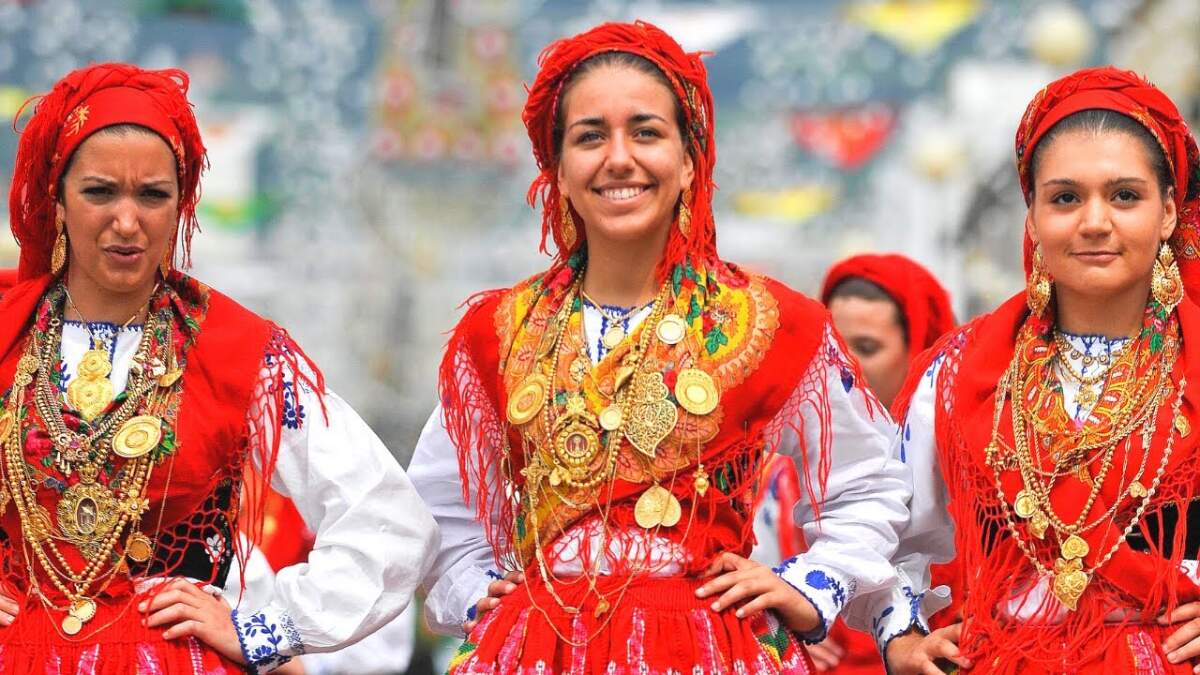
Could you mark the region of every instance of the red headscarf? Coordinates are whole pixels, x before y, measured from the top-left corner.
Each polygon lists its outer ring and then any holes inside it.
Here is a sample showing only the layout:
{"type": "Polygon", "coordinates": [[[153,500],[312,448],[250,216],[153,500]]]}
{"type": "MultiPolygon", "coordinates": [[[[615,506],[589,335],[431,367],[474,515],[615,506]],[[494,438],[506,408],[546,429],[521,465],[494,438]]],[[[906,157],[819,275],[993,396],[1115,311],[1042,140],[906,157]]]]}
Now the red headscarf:
{"type": "MultiPolygon", "coordinates": [[[[1035,146],[1055,124],[1072,114],[1091,109],[1110,110],[1133,118],[1148,130],[1162,149],[1173,177],[1174,199],[1178,214],[1178,223],[1170,242],[1180,268],[1187,294],[1195,301],[1200,295],[1200,194],[1189,193],[1189,181],[1196,174],[1199,155],[1195,139],[1176,106],[1162,91],[1133,72],[1105,66],[1082,70],[1060,79],[1043,88],[1029,104],[1016,134],[1016,151],[1018,175],[1027,204],[1031,201],[1033,189],[1030,163],[1035,146]]],[[[1032,243],[1027,232],[1024,241],[1025,267],[1028,275],[1031,263],[1032,243]]]]}
{"type": "Polygon", "coordinates": [[[156,132],[171,148],[176,160],[180,194],[179,217],[184,266],[188,265],[191,236],[198,226],[194,210],[200,197],[199,178],[207,157],[187,95],[189,80],[186,73],[177,69],[150,71],[128,64],[111,63],[93,65],[71,72],[37,101],[33,116],[21,133],[10,194],[11,231],[21,247],[18,274],[23,281],[49,272],[51,253],[56,236],[55,213],[58,183],[75,150],[90,135],[106,127],[133,123],[156,132]]]}
{"type": "Polygon", "coordinates": [[[541,250],[545,253],[547,236],[553,238],[557,251],[551,275],[582,245],[585,238],[581,218],[573,212],[577,231],[571,242],[564,235],[559,207],[560,193],[557,185],[558,151],[554,143],[554,128],[563,87],[578,65],[590,57],[607,52],[624,52],[643,57],[655,64],[671,84],[673,93],[683,105],[687,129],[683,130],[694,165],[694,176],[690,189],[690,224],[686,237],[678,227],[672,227],[665,253],[657,268],[660,280],[688,255],[698,263],[715,262],[717,258],[711,200],[714,187],[712,173],[715,162],[714,114],[712,96],[707,84],[707,74],[699,53],[688,53],[670,36],[652,24],[639,21],[634,23],[605,23],[578,35],[551,43],[540,54],[538,76],[530,89],[522,117],[528,131],[539,173],[530,186],[528,198],[532,206],[540,198],[543,210],[541,250]]]}
{"type": "MultiPolygon", "coordinates": [[[[1009,534],[1008,513],[997,491],[1002,483],[1007,504],[1020,487],[1020,478],[1008,470],[997,475],[986,459],[995,421],[998,383],[1011,362],[1022,332],[1031,318],[1022,292],[945,339],[926,353],[912,371],[895,409],[901,415],[933,358],[944,356],[936,382],[937,401],[935,427],[938,456],[950,495],[949,509],[954,519],[958,570],[967,593],[961,600],[964,623],[962,646],[968,657],[994,664],[989,672],[1018,673],[1032,666],[1075,672],[1098,662],[1122,634],[1116,615],[1128,624],[1146,621],[1178,605],[1200,599],[1200,588],[1181,571],[1184,542],[1192,538],[1187,517],[1178,517],[1171,551],[1160,530],[1147,530],[1148,519],[1172,520],[1200,495],[1200,454],[1194,433],[1178,440],[1148,505],[1134,529],[1153,547],[1149,554],[1132,550],[1113,527],[1083,532],[1092,550],[1084,565],[1089,570],[1110,549],[1113,556],[1095,570],[1076,610],[1049,617],[1059,606],[1029,599],[1023,611],[1037,613],[1030,620],[1011,620],[1000,607],[1026,592],[1032,565],[1009,534]]],[[[1016,137],[1017,168],[1027,200],[1031,195],[1030,158],[1037,143],[1056,123],[1074,113],[1090,109],[1112,110],[1138,121],[1155,137],[1171,168],[1179,222],[1169,242],[1175,252],[1187,294],[1176,310],[1182,347],[1170,375],[1173,390],[1184,389],[1180,413],[1194,428],[1200,412],[1200,310],[1197,306],[1197,195],[1188,193],[1189,181],[1200,165],[1196,143],[1174,104],[1158,89],[1131,72],[1105,67],[1082,70],[1053,82],[1035,96],[1024,115],[1016,137]]],[[[1145,454],[1155,462],[1165,455],[1175,422],[1170,405],[1163,405],[1145,454]]],[[[1087,516],[1093,519],[1124,497],[1126,484],[1120,479],[1103,481],[1087,516]]],[[[1056,485],[1053,500],[1058,509],[1083,507],[1087,484],[1069,479],[1056,485]]],[[[1012,444],[1011,400],[1000,411],[1001,444],[1012,444]]],[[[1134,433],[1116,451],[1132,452],[1141,434],[1134,433]]],[[[1027,235],[1024,242],[1028,275],[1031,243],[1027,235]]],[[[1118,511],[1118,529],[1132,514],[1118,511]]],[[[1044,564],[1053,551],[1037,551],[1044,564]]],[[[1050,538],[1027,546],[1050,547],[1050,538]]]]}
{"type": "Polygon", "coordinates": [[[942,335],[954,328],[956,322],[947,291],[928,270],[908,257],[896,254],[863,254],[848,258],[838,263],[829,270],[822,285],[821,300],[827,305],[834,290],[840,283],[850,278],[861,278],[877,286],[893,299],[899,308],[907,327],[909,356],[910,360],[933,345],[942,335]]]}

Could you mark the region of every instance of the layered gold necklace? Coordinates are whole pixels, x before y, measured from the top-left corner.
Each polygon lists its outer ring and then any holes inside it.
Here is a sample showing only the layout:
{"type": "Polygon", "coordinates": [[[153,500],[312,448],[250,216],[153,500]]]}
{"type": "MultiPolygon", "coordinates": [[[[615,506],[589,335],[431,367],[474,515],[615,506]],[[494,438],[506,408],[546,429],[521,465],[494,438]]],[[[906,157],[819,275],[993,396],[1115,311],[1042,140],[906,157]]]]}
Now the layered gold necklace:
{"type": "MultiPolygon", "coordinates": [[[[1177,325],[1172,320],[1156,354],[1147,341],[1138,346],[1133,339],[1116,357],[1126,367],[1121,394],[1110,397],[1119,403],[1103,417],[1111,422],[1106,433],[1090,442],[1074,443],[1068,452],[1058,452],[1065,429],[1063,412],[1055,408],[1052,423],[1039,418],[1038,399],[1028,393],[1052,386],[1044,371],[1026,362],[1037,330],[1027,327],[1022,332],[1013,359],[998,383],[991,440],[985,452],[1010,535],[1038,572],[1051,579],[1051,590],[1064,606],[1073,611],[1097,571],[1111,559],[1145,513],[1165,473],[1178,433],[1184,433],[1178,421],[1170,428],[1163,453],[1152,477],[1145,476],[1151,443],[1156,431],[1160,409],[1171,390],[1169,375],[1178,353],[1177,325]],[[1133,501],[1133,514],[1111,547],[1085,568],[1085,560],[1093,551],[1083,535],[1103,524],[1111,524],[1126,497],[1133,501]],[[1078,479],[1090,488],[1078,516],[1071,521],[1061,517],[1052,504],[1051,494],[1059,480],[1078,479]],[[1121,457],[1120,480],[1127,481],[1104,513],[1089,522],[1088,518],[1119,453],[1121,457]],[[1052,568],[1040,559],[1033,540],[1043,541],[1049,533],[1057,543],[1057,555],[1052,568]],[[1001,477],[1004,472],[1016,469],[1023,485],[1010,505],[1001,477]],[[1000,429],[1004,407],[1011,408],[1013,447],[1007,447],[1000,429]],[[1130,477],[1128,468],[1134,440],[1140,436],[1142,448],[1140,464],[1130,477]],[[1096,476],[1090,473],[1089,466],[1099,462],[1096,476]]],[[[1181,381],[1171,411],[1172,420],[1179,420],[1186,381],[1181,381]]],[[[1105,377],[1120,364],[1114,363],[1104,372],[1105,377]]]]}
{"type": "Polygon", "coordinates": [[[10,498],[18,512],[28,575],[33,590],[49,610],[66,613],[59,625],[66,636],[76,635],[96,613],[96,597],[119,571],[128,571],[128,563],[146,563],[153,555],[154,543],[141,530],[141,520],[149,505],[144,495],[154,468],[162,458],[163,421],[172,399],[172,387],[179,378],[170,332],[171,310],[167,308],[149,313],[135,354],[123,400],[112,412],[102,412],[74,429],[64,421],[56,372],[61,346],[62,316],[52,315],[47,332],[33,331],[17,364],[13,385],[0,422],[5,493],[0,500],[0,511],[10,498]],[[35,410],[53,446],[49,462],[65,477],[74,475],[78,480],[61,491],[54,518],[38,499],[39,471],[25,456],[25,433],[39,420],[29,416],[25,390],[32,384],[35,410]],[[34,561],[67,602],[65,606],[56,605],[41,589],[34,561]],[[63,544],[74,548],[83,560],[82,568],[75,568],[62,551],[63,544]],[[127,460],[119,470],[113,470],[113,455],[127,460]],[[161,326],[166,336],[155,340],[161,326]]]}
{"type": "MultiPolygon", "coordinates": [[[[544,583],[561,608],[569,614],[579,613],[581,607],[564,602],[555,589],[556,578],[544,555],[538,504],[546,491],[575,509],[596,508],[605,543],[609,540],[608,522],[612,506],[618,454],[622,439],[629,441],[641,462],[653,461],[659,444],[674,430],[681,414],[705,415],[716,409],[720,395],[712,376],[696,367],[680,370],[672,393],[661,371],[648,367],[652,340],[671,347],[685,340],[687,324],[682,317],[668,311],[670,285],[666,283],[657,295],[636,342],[624,354],[614,372],[611,400],[597,413],[590,411],[580,386],[591,363],[571,364],[570,383],[557,393],[555,384],[570,319],[580,301],[581,272],[541,335],[530,372],[510,392],[506,415],[509,422],[522,430],[523,447],[524,509],[534,538],[534,557],[544,583]],[[604,483],[595,505],[574,503],[570,491],[586,491],[604,483]],[[546,447],[541,447],[532,427],[535,420],[546,447]],[[678,405],[669,398],[673,392],[678,405]]],[[[635,522],[654,536],[658,529],[679,525],[683,508],[675,494],[655,476],[634,504],[635,522]]],[[[584,565],[583,574],[590,594],[597,598],[594,614],[598,618],[621,600],[636,571],[614,592],[603,593],[596,587],[604,554],[599,554],[594,566],[584,565]]],[[[701,496],[710,487],[697,444],[693,488],[701,496]]],[[[559,637],[571,645],[576,642],[559,632],[559,637]]],[[[673,472],[666,484],[675,482],[673,472]]],[[[689,530],[694,509],[686,525],[689,530]]]]}

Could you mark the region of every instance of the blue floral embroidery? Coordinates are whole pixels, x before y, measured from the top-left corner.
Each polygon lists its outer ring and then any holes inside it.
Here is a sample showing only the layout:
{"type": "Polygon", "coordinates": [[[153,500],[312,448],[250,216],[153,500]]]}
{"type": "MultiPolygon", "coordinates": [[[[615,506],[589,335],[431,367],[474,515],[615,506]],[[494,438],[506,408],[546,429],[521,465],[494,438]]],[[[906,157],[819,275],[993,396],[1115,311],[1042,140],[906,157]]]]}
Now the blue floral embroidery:
{"type": "Polygon", "coordinates": [[[845,603],[847,598],[845,590],[841,583],[820,570],[810,570],[805,577],[805,583],[811,587],[818,590],[832,591],[832,599],[836,606],[840,607],[845,603]]]}
{"type": "MultiPolygon", "coordinates": [[[[240,619],[237,610],[233,610],[232,618],[238,633],[239,642],[250,672],[268,671],[290,660],[290,657],[280,654],[280,647],[285,638],[279,626],[269,621],[263,613],[252,614],[248,619],[240,619]]],[[[286,625],[282,630],[287,633],[289,638],[294,634],[298,640],[299,635],[293,624],[289,629],[286,625]]],[[[284,620],[291,622],[285,615],[284,620]]]]}
{"type": "Polygon", "coordinates": [[[848,394],[854,386],[855,380],[853,372],[849,368],[843,367],[841,369],[841,382],[843,387],[848,394]]]}
{"type": "Polygon", "coordinates": [[[295,388],[295,382],[286,380],[283,382],[284,406],[282,421],[283,425],[290,429],[294,430],[299,428],[303,425],[305,418],[305,410],[303,404],[299,403],[295,388]]]}
{"type": "Polygon", "coordinates": [[[906,419],[903,425],[900,447],[900,458],[903,463],[907,463],[907,445],[911,440],[911,428],[906,419]]]}

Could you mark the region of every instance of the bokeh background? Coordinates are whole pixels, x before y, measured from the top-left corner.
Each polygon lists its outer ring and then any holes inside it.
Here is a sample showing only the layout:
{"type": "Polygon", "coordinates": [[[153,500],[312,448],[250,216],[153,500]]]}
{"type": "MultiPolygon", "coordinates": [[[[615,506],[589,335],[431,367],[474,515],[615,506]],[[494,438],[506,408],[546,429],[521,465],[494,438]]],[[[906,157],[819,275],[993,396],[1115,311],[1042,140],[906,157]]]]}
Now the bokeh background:
{"type": "MultiPolygon", "coordinates": [[[[518,115],[542,45],[605,20],[647,19],[659,24],[690,49],[705,50],[717,108],[717,223],[722,255],[813,293],[827,265],[843,255],[869,250],[906,252],[931,268],[951,290],[961,318],[987,310],[1020,288],[1019,238],[1024,212],[1013,167],[1012,139],[1023,106],[1043,84],[1081,65],[1112,63],[1141,72],[1166,90],[1193,121],[1200,111],[1200,4],[1193,0],[670,0],[0,0],[0,119],[12,119],[24,102],[73,68],[104,59],[186,68],[210,156],[195,252],[195,275],[286,326],[322,365],[332,386],[359,410],[404,463],[434,402],[436,364],[460,302],[476,290],[508,285],[546,265],[537,252],[538,217],[523,200],[534,166],[518,115]]],[[[18,136],[0,131],[0,185],[8,186],[18,136]]],[[[0,232],[0,266],[15,265],[17,250],[5,226],[0,232]]],[[[413,673],[432,667],[419,653],[413,673]]]]}

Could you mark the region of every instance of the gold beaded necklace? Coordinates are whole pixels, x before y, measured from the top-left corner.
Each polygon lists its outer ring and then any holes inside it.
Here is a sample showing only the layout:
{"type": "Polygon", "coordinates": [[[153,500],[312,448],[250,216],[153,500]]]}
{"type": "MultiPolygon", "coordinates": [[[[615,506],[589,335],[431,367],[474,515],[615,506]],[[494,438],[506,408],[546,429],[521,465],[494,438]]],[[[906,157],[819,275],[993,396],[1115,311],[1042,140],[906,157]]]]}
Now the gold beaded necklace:
{"type": "MultiPolygon", "coordinates": [[[[162,438],[161,418],[166,415],[178,371],[168,372],[164,363],[175,363],[171,339],[159,341],[157,354],[150,355],[151,339],[160,323],[170,326],[170,309],[164,308],[160,317],[150,313],[136,354],[123,403],[85,434],[66,427],[51,373],[59,354],[62,320],[54,315],[46,335],[32,334],[18,363],[7,405],[0,419],[0,447],[3,451],[4,496],[11,500],[18,512],[29,582],[46,609],[66,613],[59,627],[68,636],[76,635],[96,613],[95,597],[104,590],[117,572],[129,569],[126,560],[143,564],[153,555],[153,542],[140,531],[142,514],[150,507],[144,493],[159,458],[153,452],[162,438]],[[28,385],[34,384],[34,406],[47,429],[57,455],[55,463],[65,474],[76,473],[80,481],[64,489],[56,507],[57,523],[37,499],[38,483],[24,453],[24,428],[28,412],[25,397],[28,385]],[[34,560],[67,603],[59,607],[41,591],[34,560]],[[109,463],[109,451],[128,460],[107,485],[99,479],[109,463]],[[74,547],[85,561],[82,569],[75,570],[60,548],[62,543],[74,547]],[[116,555],[117,542],[126,535],[122,554],[116,555]]],[[[0,500],[1,509],[8,500],[0,500]]]]}

